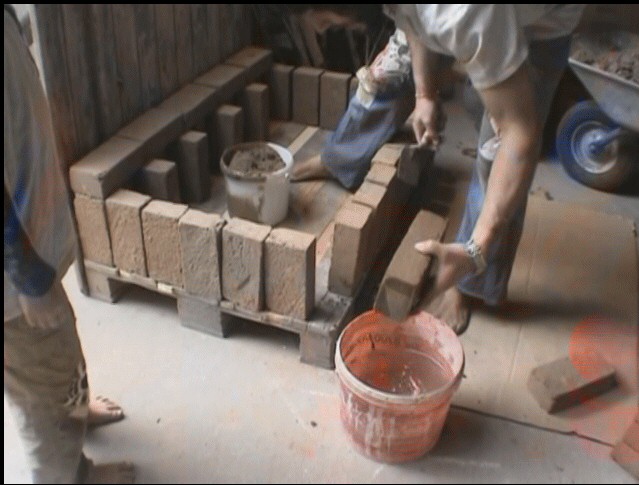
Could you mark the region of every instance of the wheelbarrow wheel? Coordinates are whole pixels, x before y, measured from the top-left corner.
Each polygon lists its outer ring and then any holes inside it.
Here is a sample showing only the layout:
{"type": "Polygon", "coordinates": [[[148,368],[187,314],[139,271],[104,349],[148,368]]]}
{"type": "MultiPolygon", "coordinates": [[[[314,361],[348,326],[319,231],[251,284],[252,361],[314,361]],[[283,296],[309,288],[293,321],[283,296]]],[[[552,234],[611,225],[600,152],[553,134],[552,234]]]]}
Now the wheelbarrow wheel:
{"type": "Polygon", "coordinates": [[[628,178],[632,170],[632,164],[631,153],[636,150],[636,143],[628,134],[624,133],[610,142],[602,149],[593,151],[590,147],[592,142],[616,129],[616,125],[611,121],[599,107],[595,101],[581,101],[568,110],[560,122],[557,130],[556,149],[563,166],[571,177],[588,186],[602,191],[613,191],[620,187],[628,178]]]}

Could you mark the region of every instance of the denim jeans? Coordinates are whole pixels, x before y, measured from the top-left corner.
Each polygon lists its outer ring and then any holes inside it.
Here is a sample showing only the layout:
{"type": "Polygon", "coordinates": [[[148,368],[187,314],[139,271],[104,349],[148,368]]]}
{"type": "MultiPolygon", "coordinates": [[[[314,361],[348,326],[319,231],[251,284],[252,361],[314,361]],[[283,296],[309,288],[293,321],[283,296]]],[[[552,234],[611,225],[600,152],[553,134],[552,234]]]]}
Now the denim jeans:
{"type": "MultiPolygon", "coordinates": [[[[370,167],[371,160],[376,152],[404,123],[414,108],[414,90],[411,77],[410,74],[398,83],[374,95],[371,100],[364,100],[358,95],[353,96],[347,110],[336,130],[328,140],[322,152],[322,163],[348,189],[356,187],[363,181],[370,167]]],[[[515,215],[498,237],[487,257],[488,267],[484,273],[465,277],[457,286],[462,293],[476,297],[491,305],[497,305],[505,299],[508,281],[523,226],[526,206],[525,201],[518,209],[515,215]]],[[[570,40],[569,36],[556,39],[530,42],[528,61],[531,67],[539,118],[542,122],[546,120],[555,91],[567,62],[570,40]]],[[[471,183],[468,192],[464,215],[456,239],[459,243],[470,239],[482,207],[492,162],[482,159],[478,154],[471,183]]],[[[488,119],[484,114],[479,135],[478,148],[495,135],[488,119]]]]}

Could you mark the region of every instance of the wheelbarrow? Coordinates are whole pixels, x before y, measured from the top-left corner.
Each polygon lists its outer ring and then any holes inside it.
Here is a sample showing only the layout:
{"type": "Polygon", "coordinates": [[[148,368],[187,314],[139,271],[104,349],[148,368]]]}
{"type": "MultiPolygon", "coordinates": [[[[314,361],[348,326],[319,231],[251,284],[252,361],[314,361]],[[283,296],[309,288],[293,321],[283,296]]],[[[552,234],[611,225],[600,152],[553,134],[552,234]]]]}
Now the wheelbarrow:
{"type": "Polygon", "coordinates": [[[599,190],[612,191],[618,188],[626,181],[634,169],[633,164],[639,164],[639,97],[639,84],[570,57],[569,64],[573,71],[593,98],[593,100],[581,101],[568,110],[558,126],[556,144],[557,152],[564,167],[571,177],[586,185],[599,190]]]}

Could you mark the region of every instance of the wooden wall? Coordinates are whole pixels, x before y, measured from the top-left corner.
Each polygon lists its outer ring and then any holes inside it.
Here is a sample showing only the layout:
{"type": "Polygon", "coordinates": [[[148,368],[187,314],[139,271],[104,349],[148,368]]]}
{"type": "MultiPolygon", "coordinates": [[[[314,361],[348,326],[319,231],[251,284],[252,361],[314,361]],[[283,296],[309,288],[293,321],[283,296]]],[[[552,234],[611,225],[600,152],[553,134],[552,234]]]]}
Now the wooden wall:
{"type": "Polygon", "coordinates": [[[137,5],[127,4],[53,5],[35,4],[34,9],[37,38],[41,55],[42,75],[48,94],[63,157],[67,164],[71,164],[114,133],[122,126],[182,86],[252,41],[253,23],[250,8],[244,5],[196,4],[175,4],[137,5]]]}

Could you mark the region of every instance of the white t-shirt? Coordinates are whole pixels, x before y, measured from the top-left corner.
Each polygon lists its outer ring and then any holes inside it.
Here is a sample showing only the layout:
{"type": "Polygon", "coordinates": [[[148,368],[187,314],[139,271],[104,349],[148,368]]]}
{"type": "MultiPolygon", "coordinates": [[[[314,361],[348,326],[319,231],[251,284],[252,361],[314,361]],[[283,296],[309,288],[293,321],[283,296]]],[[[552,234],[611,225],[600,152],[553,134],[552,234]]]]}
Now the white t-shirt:
{"type": "Polygon", "coordinates": [[[454,4],[400,4],[386,6],[387,13],[395,20],[397,27],[403,30],[412,30],[430,50],[455,57],[458,62],[464,66],[475,88],[484,89],[495,85],[511,76],[527,58],[529,41],[548,40],[569,35],[576,27],[584,7],[579,4],[454,4]]]}

